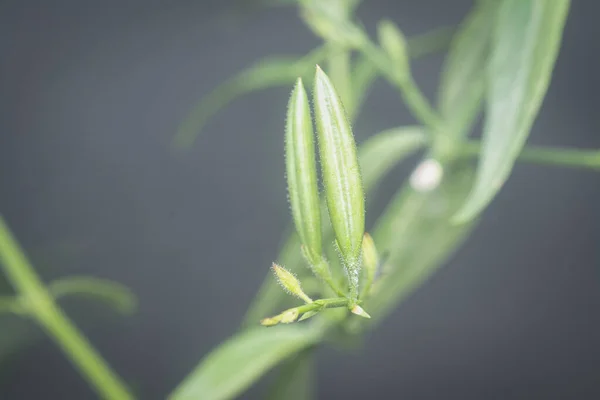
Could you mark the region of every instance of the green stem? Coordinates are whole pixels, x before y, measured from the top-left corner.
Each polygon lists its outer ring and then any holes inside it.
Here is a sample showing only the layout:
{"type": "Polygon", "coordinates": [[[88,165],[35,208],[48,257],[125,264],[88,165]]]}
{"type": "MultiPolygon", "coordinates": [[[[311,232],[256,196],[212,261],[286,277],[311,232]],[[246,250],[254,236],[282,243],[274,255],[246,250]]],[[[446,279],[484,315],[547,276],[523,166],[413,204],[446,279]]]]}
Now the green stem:
{"type": "Polygon", "coordinates": [[[56,304],[46,289],[11,233],[2,216],[0,214],[0,261],[8,279],[25,303],[27,310],[50,335],[80,371],[83,376],[95,389],[100,396],[107,399],[133,399],[125,385],[112,371],[103,359],[56,304]]]}
{"type": "MultiPolygon", "coordinates": [[[[600,150],[589,150],[568,148],[532,147],[525,147],[519,155],[518,160],[528,162],[540,164],[561,166],[577,168],[587,168],[600,170],[600,150]]],[[[462,150],[462,156],[475,156],[479,154],[481,149],[481,143],[473,141],[465,144],[462,150]]]]}

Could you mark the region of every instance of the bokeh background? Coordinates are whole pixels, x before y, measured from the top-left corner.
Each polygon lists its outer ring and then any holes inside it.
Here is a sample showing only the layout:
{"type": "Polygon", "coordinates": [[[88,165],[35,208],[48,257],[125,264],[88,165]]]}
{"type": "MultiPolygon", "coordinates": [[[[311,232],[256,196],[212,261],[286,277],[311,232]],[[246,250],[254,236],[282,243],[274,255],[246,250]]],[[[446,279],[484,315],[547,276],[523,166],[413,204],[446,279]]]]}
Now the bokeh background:
{"type": "MultiPolygon", "coordinates": [[[[285,189],[282,128],[289,89],[273,89],[241,98],[213,119],[194,148],[181,156],[168,149],[175,129],[198,99],[226,78],[265,55],[306,53],[319,42],[301,23],[294,7],[256,8],[248,2],[184,0],[79,1],[5,0],[0,5],[0,209],[46,280],[73,274],[88,274],[125,283],[139,295],[139,310],[133,317],[121,317],[105,307],[83,300],[66,300],[65,307],[105,357],[144,399],[163,399],[208,351],[234,332],[275,256],[289,218],[285,189]]],[[[470,240],[438,273],[367,337],[364,347],[349,354],[326,348],[319,353],[318,394],[320,399],[532,399],[600,399],[600,186],[597,172],[519,164],[470,240]]],[[[598,127],[599,3],[590,1],[573,1],[552,83],[530,140],[535,144],[600,148],[598,127]]],[[[91,399],[95,396],[52,342],[34,326],[24,322],[21,350],[0,366],[0,399],[91,399]]],[[[472,1],[422,0],[418,1],[367,0],[358,8],[358,15],[372,33],[377,20],[385,16],[396,21],[408,36],[439,26],[459,23],[472,1]]],[[[415,122],[387,83],[378,81],[354,130],[359,141],[382,129],[415,122]]],[[[434,98],[442,55],[416,61],[413,73],[428,96],[434,98]]],[[[389,176],[372,205],[371,222],[413,167],[414,157],[389,176]]],[[[0,319],[0,337],[4,336],[15,322],[7,318],[0,319]]],[[[256,387],[242,398],[262,398],[256,387]]]]}

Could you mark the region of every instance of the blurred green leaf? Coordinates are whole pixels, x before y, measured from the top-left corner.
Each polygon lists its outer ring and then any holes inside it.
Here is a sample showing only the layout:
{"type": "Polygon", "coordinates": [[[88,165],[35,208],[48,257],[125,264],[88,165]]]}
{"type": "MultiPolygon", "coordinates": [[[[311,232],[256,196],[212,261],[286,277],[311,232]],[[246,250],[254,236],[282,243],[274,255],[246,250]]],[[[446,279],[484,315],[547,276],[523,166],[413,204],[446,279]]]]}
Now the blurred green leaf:
{"type": "Polygon", "coordinates": [[[320,341],[321,331],[316,324],[304,324],[302,325],[280,326],[269,328],[257,328],[245,331],[234,336],[206,356],[197,367],[168,398],[174,400],[195,399],[225,400],[233,398],[247,388],[267,371],[285,359],[306,348],[320,341]]]}
{"type": "Polygon", "coordinates": [[[466,222],[481,212],[491,201],[509,176],[515,161],[525,143],[549,85],[553,68],[560,46],[563,29],[568,12],[569,0],[503,0],[498,11],[493,34],[491,54],[488,67],[487,84],[488,90],[486,116],[483,134],[483,147],[474,187],[464,205],[453,218],[455,222],[466,222]]]}
{"type": "MultiPolygon", "coordinates": [[[[376,321],[381,320],[398,302],[411,293],[430,275],[442,265],[448,257],[461,243],[473,227],[474,223],[465,224],[458,226],[451,223],[449,219],[464,200],[471,186],[474,173],[468,162],[457,162],[450,166],[446,166],[443,179],[437,188],[427,192],[416,191],[409,182],[403,187],[378,220],[372,234],[379,252],[387,257],[383,266],[378,288],[371,299],[367,300],[364,306],[376,321]]],[[[373,327],[372,323],[365,325],[356,320],[349,320],[350,326],[356,329],[361,325],[373,327]]]]}
{"type": "Polygon", "coordinates": [[[174,139],[175,147],[181,149],[189,148],[193,143],[210,117],[214,115],[232,101],[243,95],[257,90],[284,85],[292,84],[299,77],[305,77],[310,83],[315,65],[323,60],[326,55],[326,47],[319,47],[303,57],[275,57],[267,58],[244,70],[216,88],[198,103],[181,125],[174,139]]]}
{"type": "Polygon", "coordinates": [[[269,400],[310,400],[315,398],[315,369],[314,367],[315,357],[313,348],[308,348],[298,353],[291,359],[283,363],[275,382],[270,389],[266,398],[269,400]]]}
{"type": "Polygon", "coordinates": [[[92,299],[101,301],[112,307],[116,310],[122,313],[127,314],[133,313],[137,306],[137,300],[135,294],[127,287],[119,283],[98,278],[73,276],[59,279],[48,284],[47,289],[52,296],[56,299],[73,295],[88,297],[92,299]]]}
{"type": "Polygon", "coordinates": [[[444,122],[443,128],[446,135],[452,137],[454,143],[458,143],[455,139],[468,134],[477,114],[480,110],[485,88],[485,70],[489,53],[489,45],[491,33],[490,27],[493,23],[498,3],[494,2],[483,2],[476,5],[461,24],[452,41],[449,52],[444,64],[438,96],[438,107],[444,122]]]}

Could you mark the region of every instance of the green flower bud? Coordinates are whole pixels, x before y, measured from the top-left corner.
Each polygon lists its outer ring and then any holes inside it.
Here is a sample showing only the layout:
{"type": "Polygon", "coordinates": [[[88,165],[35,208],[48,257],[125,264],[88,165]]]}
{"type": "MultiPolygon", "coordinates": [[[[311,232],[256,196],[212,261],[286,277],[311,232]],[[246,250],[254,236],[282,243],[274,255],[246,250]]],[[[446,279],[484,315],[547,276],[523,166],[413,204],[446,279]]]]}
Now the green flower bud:
{"type": "Polygon", "coordinates": [[[402,79],[406,79],[409,75],[410,67],[406,41],[405,37],[393,22],[388,20],[383,20],[377,25],[379,42],[382,47],[394,65],[395,73],[402,79]]]}
{"type": "Polygon", "coordinates": [[[322,256],[322,246],[320,208],[315,157],[312,122],[310,112],[308,98],[300,78],[299,77],[289,100],[285,136],[285,144],[286,164],[289,199],[294,222],[301,241],[305,247],[306,256],[312,265],[318,264],[322,256]]]}
{"type": "Polygon", "coordinates": [[[296,276],[284,268],[274,263],[272,265],[272,269],[277,279],[283,288],[291,294],[301,299],[307,303],[313,302],[304,292],[301,287],[301,283],[296,277],[296,276]]]}
{"type": "Polygon", "coordinates": [[[328,76],[317,66],[314,88],[314,103],[322,177],[328,211],[340,254],[348,273],[351,297],[355,299],[357,294],[361,250],[364,231],[365,215],[363,186],[356,151],[356,147],[351,128],[341,101],[328,76]]]}

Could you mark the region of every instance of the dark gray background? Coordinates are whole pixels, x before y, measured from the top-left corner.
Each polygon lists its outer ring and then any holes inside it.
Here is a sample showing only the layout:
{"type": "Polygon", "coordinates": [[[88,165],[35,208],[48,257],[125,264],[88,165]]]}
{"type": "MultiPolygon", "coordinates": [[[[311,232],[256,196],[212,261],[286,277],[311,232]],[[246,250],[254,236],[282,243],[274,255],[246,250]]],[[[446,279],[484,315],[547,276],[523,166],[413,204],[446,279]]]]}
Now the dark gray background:
{"type": "MultiPolygon", "coordinates": [[[[288,218],[283,169],[282,128],[288,89],[269,90],[240,99],[212,120],[194,150],[179,159],[167,149],[176,127],[196,100],[225,78],[263,56],[285,52],[302,54],[319,43],[301,24],[294,8],[252,9],[224,1],[13,1],[0,3],[0,210],[30,253],[37,254],[43,279],[87,273],[124,282],[140,296],[140,310],[133,318],[103,317],[99,324],[94,315],[112,314],[88,302],[71,301],[66,306],[101,352],[144,399],[162,399],[206,353],[234,331],[275,255],[288,218]]],[[[369,337],[364,348],[350,355],[327,349],[320,353],[318,394],[321,399],[527,399],[600,398],[600,296],[599,219],[600,187],[597,173],[519,164],[475,233],[451,261],[369,337]]],[[[532,143],[600,148],[598,130],[598,1],[573,1],[553,81],[531,138],[532,143]]],[[[95,396],[52,343],[44,338],[14,359],[0,380],[0,399],[87,399],[95,396]]],[[[381,16],[394,19],[409,36],[443,24],[456,24],[466,12],[471,1],[422,0],[417,2],[365,1],[357,13],[370,30],[381,16]]],[[[354,128],[359,141],[380,129],[414,122],[391,89],[380,81],[368,99],[365,112],[354,128]]],[[[416,62],[415,75],[428,96],[434,96],[441,56],[416,62]]],[[[377,202],[380,207],[408,173],[409,164],[388,179],[377,202]]],[[[248,398],[261,398],[255,389],[248,398]]]]}

